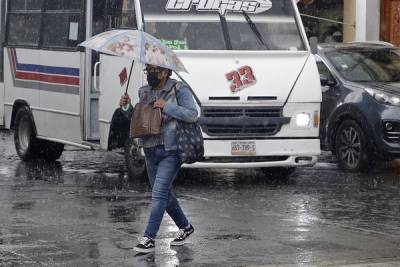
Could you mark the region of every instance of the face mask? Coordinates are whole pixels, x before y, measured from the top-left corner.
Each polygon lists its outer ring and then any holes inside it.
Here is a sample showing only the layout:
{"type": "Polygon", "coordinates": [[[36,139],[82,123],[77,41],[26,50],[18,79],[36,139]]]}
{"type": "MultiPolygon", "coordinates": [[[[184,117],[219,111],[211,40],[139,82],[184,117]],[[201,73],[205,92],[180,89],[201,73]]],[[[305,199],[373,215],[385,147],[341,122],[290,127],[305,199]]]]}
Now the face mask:
{"type": "Polygon", "coordinates": [[[148,73],[147,74],[147,80],[149,85],[154,88],[158,86],[159,85],[161,81],[158,77],[158,73],[154,73],[150,72],[148,73]]]}

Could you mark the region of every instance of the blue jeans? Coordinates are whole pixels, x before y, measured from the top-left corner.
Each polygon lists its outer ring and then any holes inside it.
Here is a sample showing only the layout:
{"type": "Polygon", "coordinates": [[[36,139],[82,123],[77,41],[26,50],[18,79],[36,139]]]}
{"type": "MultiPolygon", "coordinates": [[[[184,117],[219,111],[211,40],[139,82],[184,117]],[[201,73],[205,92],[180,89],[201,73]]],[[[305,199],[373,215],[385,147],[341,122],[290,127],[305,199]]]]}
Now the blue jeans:
{"type": "Polygon", "coordinates": [[[158,146],[150,148],[144,148],[147,170],[149,179],[152,189],[152,199],[150,216],[144,236],[151,238],[155,238],[159,229],[165,210],[173,220],[177,226],[181,229],[189,225],[188,221],[181,208],[175,196],[171,191],[173,182],[180,168],[180,164],[176,150],[169,151],[165,151],[164,146],[158,146]]]}

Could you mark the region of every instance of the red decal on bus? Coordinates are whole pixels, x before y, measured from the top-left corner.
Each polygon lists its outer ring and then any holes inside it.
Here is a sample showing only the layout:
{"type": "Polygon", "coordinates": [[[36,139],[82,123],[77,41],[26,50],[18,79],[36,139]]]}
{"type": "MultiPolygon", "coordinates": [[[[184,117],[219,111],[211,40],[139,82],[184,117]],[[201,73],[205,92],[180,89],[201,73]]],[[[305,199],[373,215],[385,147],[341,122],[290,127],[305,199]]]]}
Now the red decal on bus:
{"type": "Polygon", "coordinates": [[[230,90],[234,93],[244,89],[245,88],[253,85],[257,82],[252,69],[250,66],[243,66],[237,70],[230,72],[226,74],[226,77],[229,82],[231,82],[230,86],[230,90]]]}

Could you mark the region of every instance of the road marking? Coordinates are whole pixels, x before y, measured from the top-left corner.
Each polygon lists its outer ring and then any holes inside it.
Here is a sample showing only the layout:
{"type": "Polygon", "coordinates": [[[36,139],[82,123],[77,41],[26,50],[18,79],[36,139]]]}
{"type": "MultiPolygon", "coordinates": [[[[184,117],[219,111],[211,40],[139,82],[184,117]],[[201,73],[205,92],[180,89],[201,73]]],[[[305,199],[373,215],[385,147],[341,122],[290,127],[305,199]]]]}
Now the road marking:
{"type": "Polygon", "coordinates": [[[186,194],[182,195],[185,197],[193,198],[194,199],[207,201],[211,201],[212,200],[203,197],[199,197],[194,195],[186,194]]]}
{"type": "Polygon", "coordinates": [[[246,267],[297,267],[301,266],[314,267],[399,267],[400,265],[400,260],[396,260],[396,261],[389,260],[389,261],[382,262],[368,263],[347,263],[343,261],[328,261],[311,264],[297,263],[299,264],[282,264],[262,265],[249,265],[246,267]]]}

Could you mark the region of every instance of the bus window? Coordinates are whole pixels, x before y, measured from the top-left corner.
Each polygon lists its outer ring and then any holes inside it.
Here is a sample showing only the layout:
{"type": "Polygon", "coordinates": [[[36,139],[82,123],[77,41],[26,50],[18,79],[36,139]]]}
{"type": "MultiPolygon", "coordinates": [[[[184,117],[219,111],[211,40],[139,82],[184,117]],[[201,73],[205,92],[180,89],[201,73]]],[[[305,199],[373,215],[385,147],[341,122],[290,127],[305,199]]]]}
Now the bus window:
{"type": "Polygon", "coordinates": [[[8,2],[10,6],[9,7],[9,13],[8,30],[7,28],[8,36],[7,41],[8,45],[23,45],[33,47],[39,47],[40,31],[41,19],[42,17],[41,12],[43,5],[43,0],[13,0],[8,2]]]}
{"type": "Polygon", "coordinates": [[[24,45],[29,46],[38,47],[39,43],[40,32],[41,14],[9,14],[8,23],[8,39],[7,41],[8,45],[24,45]]]}
{"type": "Polygon", "coordinates": [[[93,20],[92,31],[92,35],[95,35],[105,31],[105,26],[106,20],[105,16],[106,0],[97,0],[93,2],[93,20]]]}
{"type": "Polygon", "coordinates": [[[82,0],[51,0],[46,2],[46,10],[81,10],[83,6],[82,0]]]}
{"type": "Polygon", "coordinates": [[[42,46],[48,48],[61,48],[76,47],[82,40],[83,32],[82,34],[83,8],[83,4],[82,0],[47,0],[46,2],[43,20],[42,37],[42,46]]]}
{"type": "Polygon", "coordinates": [[[4,57],[3,45],[5,34],[5,26],[4,28],[5,22],[5,1],[1,1],[0,4],[0,60],[0,82],[3,82],[4,80],[4,68],[3,70],[4,65],[2,64],[4,64],[3,55],[4,57]]]}
{"type": "Polygon", "coordinates": [[[130,28],[137,29],[136,16],[134,4],[134,0],[108,0],[107,2],[106,15],[107,13],[106,26],[107,29],[120,28],[130,28]]]}
{"type": "Polygon", "coordinates": [[[35,10],[39,11],[42,9],[43,1],[44,0],[13,0],[9,1],[9,10],[12,11],[20,11],[35,10]]]}
{"type": "Polygon", "coordinates": [[[43,37],[42,41],[43,47],[76,47],[77,45],[82,39],[79,34],[80,30],[80,16],[78,15],[60,13],[62,14],[45,14],[43,21],[43,37]]]}

